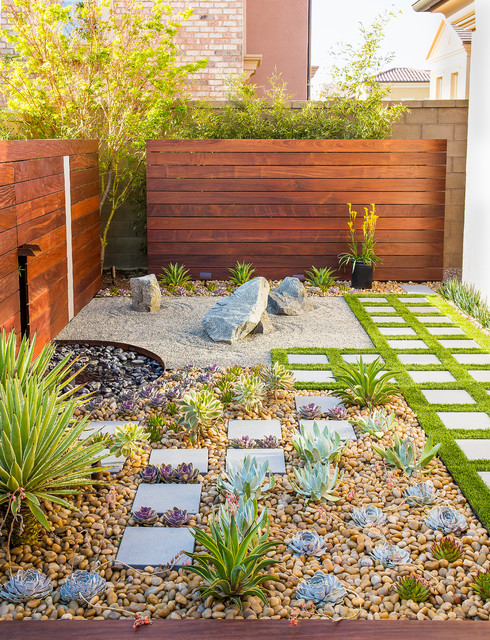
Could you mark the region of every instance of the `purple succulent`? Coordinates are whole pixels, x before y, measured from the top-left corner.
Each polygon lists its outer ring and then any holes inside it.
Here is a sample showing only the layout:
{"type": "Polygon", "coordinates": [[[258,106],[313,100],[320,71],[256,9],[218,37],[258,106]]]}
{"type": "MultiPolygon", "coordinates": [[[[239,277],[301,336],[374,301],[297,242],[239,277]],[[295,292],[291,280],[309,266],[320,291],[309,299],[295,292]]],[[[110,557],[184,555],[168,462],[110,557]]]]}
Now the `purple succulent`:
{"type": "Polygon", "coordinates": [[[213,293],[213,295],[218,296],[224,295],[226,293],[226,289],[222,287],[217,287],[213,293]]]}
{"type": "Polygon", "coordinates": [[[337,405],[331,409],[326,413],[327,417],[336,420],[343,420],[347,419],[348,415],[347,410],[341,405],[337,405]]]}
{"type": "Polygon", "coordinates": [[[156,391],[154,387],[150,385],[146,385],[139,390],[139,395],[141,398],[148,399],[154,396],[156,391]]]}
{"type": "Polygon", "coordinates": [[[145,467],[140,471],[140,476],[144,483],[149,483],[153,484],[159,481],[159,468],[153,465],[149,465],[145,467]]]}
{"type": "Polygon", "coordinates": [[[167,391],[166,395],[169,401],[173,401],[180,398],[182,395],[182,388],[177,386],[172,388],[167,391]]]}
{"type": "Polygon", "coordinates": [[[150,403],[155,406],[159,406],[163,405],[166,401],[166,396],[162,394],[155,394],[157,395],[153,395],[150,399],[150,403]]]}
{"type": "Polygon", "coordinates": [[[246,435],[230,440],[229,445],[231,448],[242,449],[255,448],[256,444],[255,440],[246,435]]]}
{"type": "Polygon", "coordinates": [[[198,383],[207,384],[211,381],[213,377],[212,376],[210,373],[204,373],[200,375],[197,380],[198,383]]]}
{"type": "Polygon", "coordinates": [[[163,483],[188,483],[195,482],[199,474],[199,470],[194,468],[192,463],[187,464],[185,463],[181,463],[175,468],[171,465],[162,464],[159,468],[160,481],[163,483]]]}
{"type": "Polygon", "coordinates": [[[121,405],[121,409],[126,413],[131,413],[135,411],[136,407],[136,405],[134,401],[130,400],[124,400],[121,405]]]}
{"type": "Polygon", "coordinates": [[[133,511],[131,515],[134,520],[139,524],[145,526],[150,526],[155,523],[158,519],[158,515],[156,511],[150,507],[141,506],[137,511],[133,511]]]}
{"type": "Polygon", "coordinates": [[[298,410],[298,413],[302,419],[314,419],[322,416],[323,414],[322,408],[314,403],[310,403],[300,407],[298,410]]]}
{"type": "Polygon", "coordinates": [[[185,295],[186,291],[187,291],[185,287],[179,286],[175,288],[174,293],[178,295],[185,295]]]}
{"type": "Polygon", "coordinates": [[[189,521],[189,516],[187,510],[181,510],[176,507],[172,509],[167,511],[163,514],[163,518],[164,522],[167,526],[174,527],[180,527],[185,525],[189,521]]]}
{"type": "Polygon", "coordinates": [[[264,438],[257,440],[256,441],[256,446],[260,448],[278,448],[279,444],[279,440],[274,436],[265,436],[264,438]]]}
{"type": "Polygon", "coordinates": [[[207,367],[206,368],[207,371],[211,373],[219,372],[220,368],[218,365],[214,364],[207,367]]]}
{"type": "Polygon", "coordinates": [[[86,406],[88,410],[92,411],[95,410],[99,409],[104,405],[105,401],[105,400],[103,396],[93,396],[89,401],[86,406]]]}

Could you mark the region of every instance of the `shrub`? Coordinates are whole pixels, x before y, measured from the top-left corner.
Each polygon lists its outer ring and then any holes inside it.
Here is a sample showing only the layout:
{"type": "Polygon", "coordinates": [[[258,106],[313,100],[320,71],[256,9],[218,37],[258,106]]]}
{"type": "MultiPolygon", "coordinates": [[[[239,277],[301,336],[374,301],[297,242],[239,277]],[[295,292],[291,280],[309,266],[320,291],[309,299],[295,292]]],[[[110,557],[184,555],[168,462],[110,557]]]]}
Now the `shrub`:
{"type": "Polygon", "coordinates": [[[361,355],[358,362],[350,363],[340,366],[340,374],[335,377],[338,385],[333,394],[340,397],[346,405],[360,405],[360,407],[386,404],[391,398],[399,392],[399,387],[389,381],[394,375],[394,371],[386,371],[382,373],[384,367],[379,357],[371,363],[364,363],[361,355]]]}
{"type": "Polygon", "coordinates": [[[188,269],[183,265],[174,264],[170,263],[168,267],[163,269],[159,277],[160,282],[162,286],[166,287],[168,291],[173,291],[179,287],[185,287],[191,280],[188,269]]]}
{"type": "Polygon", "coordinates": [[[316,268],[315,266],[311,266],[311,271],[306,272],[306,283],[312,286],[317,287],[323,292],[327,291],[331,287],[336,283],[337,278],[333,274],[333,269],[327,268],[316,268]]]}
{"type": "Polygon", "coordinates": [[[472,286],[464,283],[456,279],[450,279],[443,284],[439,292],[445,298],[451,301],[463,311],[477,320],[482,326],[486,328],[490,327],[490,310],[488,306],[482,298],[481,293],[472,286]]]}
{"type": "Polygon", "coordinates": [[[237,262],[234,268],[229,268],[230,277],[229,279],[231,283],[237,286],[241,286],[250,280],[255,271],[251,263],[237,262]]]}

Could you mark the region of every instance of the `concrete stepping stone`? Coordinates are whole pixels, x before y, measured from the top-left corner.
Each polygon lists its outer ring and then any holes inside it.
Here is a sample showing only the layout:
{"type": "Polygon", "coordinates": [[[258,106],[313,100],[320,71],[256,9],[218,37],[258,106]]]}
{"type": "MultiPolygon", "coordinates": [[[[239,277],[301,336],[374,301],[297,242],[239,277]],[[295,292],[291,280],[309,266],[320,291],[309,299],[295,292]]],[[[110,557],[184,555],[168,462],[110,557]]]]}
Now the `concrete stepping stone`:
{"type": "Polygon", "coordinates": [[[407,307],[407,309],[412,312],[416,314],[440,314],[442,315],[441,311],[436,307],[432,306],[424,306],[410,307],[411,306],[407,307]]]}
{"type": "Polygon", "coordinates": [[[199,509],[201,493],[201,484],[154,484],[140,483],[136,492],[131,511],[137,510],[143,506],[150,507],[155,510],[160,515],[174,507],[184,509],[193,514],[198,513],[199,509]]]}
{"type": "Polygon", "coordinates": [[[442,383],[453,382],[456,380],[450,372],[445,370],[441,371],[409,371],[407,372],[414,381],[416,383],[442,383]]]}
{"type": "Polygon", "coordinates": [[[362,298],[358,298],[359,302],[364,303],[377,303],[375,304],[382,303],[388,303],[387,299],[382,297],[378,298],[374,297],[364,297],[362,298]]]}
{"type": "Polygon", "coordinates": [[[490,488],[490,472],[486,471],[482,471],[484,472],[478,472],[479,477],[480,476],[487,487],[490,488]]]}
{"type": "Polygon", "coordinates": [[[490,439],[474,438],[476,439],[455,439],[455,442],[460,448],[469,460],[490,460],[490,439]]]}
{"type": "Polygon", "coordinates": [[[115,432],[116,426],[122,426],[126,424],[139,424],[139,421],[90,421],[88,424],[86,429],[82,432],[81,437],[82,439],[90,436],[96,433],[106,434],[112,436],[115,432]]]}
{"type": "Polygon", "coordinates": [[[187,448],[179,449],[163,448],[161,449],[153,449],[149,458],[149,464],[158,466],[164,464],[168,465],[170,464],[175,467],[182,463],[192,463],[195,468],[202,474],[208,473],[208,448],[185,449],[187,448]]]}
{"type": "Polygon", "coordinates": [[[109,449],[105,449],[100,453],[108,455],[100,461],[103,467],[109,467],[109,473],[114,474],[119,473],[123,468],[126,460],[126,456],[116,456],[111,453],[109,449]]]}
{"type": "Polygon", "coordinates": [[[409,349],[427,349],[428,345],[422,340],[387,340],[388,344],[391,348],[396,350],[409,349]]]}
{"type": "Polygon", "coordinates": [[[428,332],[433,335],[466,335],[462,329],[458,327],[426,327],[428,332]]]}
{"type": "Polygon", "coordinates": [[[490,382],[490,370],[469,370],[468,373],[477,381],[487,383],[485,382],[490,382]]]}
{"type": "Polygon", "coordinates": [[[435,365],[442,364],[440,360],[433,354],[396,354],[401,363],[408,365],[412,364],[417,365],[435,365]]]}
{"type": "Polygon", "coordinates": [[[331,371],[321,370],[292,370],[294,377],[296,382],[326,383],[331,382],[335,379],[331,371]]]}
{"type": "Polygon", "coordinates": [[[414,329],[407,327],[381,327],[377,330],[383,335],[389,336],[406,335],[417,335],[414,329]]]}
{"type": "Polygon", "coordinates": [[[442,323],[444,324],[453,323],[453,320],[441,314],[442,315],[436,316],[416,316],[416,318],[419,322],[424,323],[442,323]]]}
{"type": "Polygon", "coordinates": [[[341,401],[337,398],[332,396],[326,396],[322,395],[320,396],[296,396],[295,399],[296,410],[305,405],[312,403],[320,407],[323,412],[325,413],[337,406],[341,405],[341,401]]]}
{"type": "MultiPolygon", "coordinates": [[[[346,354],[342,356],[342,357],[345,362],[350,363],[355,363],[359,362],[361,355],[364,363],[373,363],[376,359],[380,358],[380,354],[346,354]]],[[[381,358],[381,363],[385,361],[381,358]]]]}
{"type": "Polygon", "coordinates": [[[480,353],[474,354],[451,354],[460,364],[471,365],[490,365],[490,354],[480,353]]]}
{"type": "Polygon", "coordinates": [[[490,416],[484,412],[437,412],[437,414],[447,429],[465,429],[469,430],[480,429],[490,429],[490,416]]]}
{"type": "Polygon", "coordinates": [[[273,436],[280,440],[282,439],[282,435],[281,424],[279,420],[228,420],[228,430],[227,435],[228,439],[234,439],[243,436],[247,436],[253,439],[261,439],[268,436],[273,436]]]}
{"type": "Polygon", "coordinates": [[[387,323],[406,324],[406,323],[405,319],[400,316],[371,316],[371,320],[375,323],[379,324],[380,323],[387,323]]]}
{"type": "Polygon", "coordinates": [[[357,439],[353,426],[346,420],[338,421],[340,420],[329,420],[320,419],[316,420],[300,420],[300,425],[308,429],[312,429],[315,421],[318,424],[320,428],[324,428],[327,424],[333,430],[339,433],[340,438],[343,442],[347,439],[353,440],[357,439]]]}
{"type": "Polygon", "coordinates": [[[422,296],[418,297],[401,297],[397,298],[403,303],[406,304],[417,304],[419,303],[426,304],[430,303],[428,299],[422,296]]]}
{"type": "Polygon", "coordinates": [[[387,313],[396,313],[396,309],[392,306],[384,306],[371,307],[365,306],[364,308],[366,312],[370,314],[387,313]]]}
{"type": "Polygon", "coordinates": [[[451,390],[421,390],[428,403],[433,404],[475,404],[475,401],[467,391],[459,389],[451,390]]]}
{"type": "Polygon", "coordinates": [[[400,285],[403,290],[409,294],[425,294],[434,295],[434,291],[425,285],[419,285],[421,284],[414,285],[410,285],[400,285]]]}
{"type": "Polygon", "coordinates": [[[122,563],[138,569],[143,569],[148,566],[159,567],[170,563],[177,568],[183,566],[191,564],[190,558],[183,554],[179,555],[181,551],[193,552],[195,542],[190,529],[183,527],[178,528],[162,527],[126,527],[116,557],[115,564],[122,563]]]}
{"type": "Polygon", "coordinates": [[[318,364],[323,365],[328,364],[328,359],[326,355],[318,354],[288,354],[288,362],[291,364],[297,364],[314,365],[318,364]]]}
{"type": "Polygon", "coordinates": [[[457,349],[461,348],[470,349],[481,349],[481,346],[473,340],[457,339],[441,340],[440,338],[439,342],[442,346],[448,349],[457,349]]]}
{"type": "Polygon", "coordinates": [[[261,465],[267,460],[269,464],[270,471],[274,474],[285,474],[286,471],[284,453],[283,449],[260,449],[256,448],[250,449],[236,449],[228,448],[226,455],[226,470],[232,469],[243,463],[245,456],[254,457],[256,458],[259,465],[261,465]]]}

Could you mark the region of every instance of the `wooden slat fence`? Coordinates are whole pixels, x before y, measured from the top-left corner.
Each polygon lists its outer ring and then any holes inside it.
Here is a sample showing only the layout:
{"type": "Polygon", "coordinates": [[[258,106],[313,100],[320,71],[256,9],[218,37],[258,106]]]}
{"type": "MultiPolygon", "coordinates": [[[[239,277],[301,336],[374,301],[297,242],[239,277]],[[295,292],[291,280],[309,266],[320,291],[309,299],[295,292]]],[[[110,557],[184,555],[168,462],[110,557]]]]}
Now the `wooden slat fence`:
{"type": "Polygon", "coordinates": [[[214,278],[228,277],[228,268],[238,261],[253,262],[259,276],[279,278],[308,270],[312,265],[338,267],[337,255],[347,248],[347,201],[363,216],[363,207],[375,202],[378,215],[378,251],[384,262],[376,268],[375,277],[381,280],[434,280],[442,278],[447,140],[162,140],[147,142],[148,270],[157,273],[170,262],[184,263],[196,277],[200,271],[211,271],[214,278]]]}
{"type": "Polygon", "coordinates": [[[0,141],[0,327],[21,329],[21,301],[19,293],[19,277],[18,248],[24,245],[38,245],[41,251],[33,257],[27,258],[27,271],[29,322],[30,335],[37,333],[39,346],[55,336],[68,323],[70,314],[69,307],[68,250],[66,225],[67,219],[65,204],[71,205],[71,233],[73,273],[73,312],[77,313],[101,287],[100,262],[99,186],[98,165],[98,142],[94,140],[35,140],[31,141],[0,141]],[[65,185],[69,185],[69,199],[66,198],[65,185]]]}

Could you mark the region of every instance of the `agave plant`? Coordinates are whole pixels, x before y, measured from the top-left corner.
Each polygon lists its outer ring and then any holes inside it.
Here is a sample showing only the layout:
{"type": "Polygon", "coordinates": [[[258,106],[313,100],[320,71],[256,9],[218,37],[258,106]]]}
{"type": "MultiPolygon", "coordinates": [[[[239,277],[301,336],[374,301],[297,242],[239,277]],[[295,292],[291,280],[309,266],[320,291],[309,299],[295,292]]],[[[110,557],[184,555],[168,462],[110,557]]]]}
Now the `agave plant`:
{"type": "Polygon", "coordinates": [[[293,552],[299,555],[314,556],[320,556],[325,552],[326,540],[314,531],[303,530],[295,534],[289,545],[293,552]]]}
{"type": "Polygon", "coordinates": [[[394,441],[394,447],[386,449],[373,444],[372,447],[386,462],[388,466],[398,468],[409,476],[415,471],[420,471],[423,473],[429,473],[430,469],[425,469],[437,454],[441,444],[440,442],[433,446],[431,437],[428,439],[420,456],[414,442],[408,437],[402,440],[399,437],[395,432],[394,441]]]}
{"type": "Polygon", "coordinates": [[[259,374],[260,378],[265,386],[267,393],[276,395],[277,391],[282,390],[290,390],[294,388],[294,376],[292,372],[283,365],[276,362],[270,367],[264,366],[260,369],[259,374]]]}
{"type": "Polygon", "coordinates": [[[164,484],[173,483],[183,484],[186,483],[196,483],[199,473],[199,469],[195,468],[192,463],[182,463],[175,467],[170,464],[167,465],[163,464],[158,468],[160,480],[164,484]]]}
{"type": "Polygon", "coordinates": [[[433,483],[429,480],[407,487],[407,488],[404,492],[408,504],[414,506],[422,506],[434,504],[437,499],[437,492],[434,487],[433,483]]]}
{"type": "Polygon", "coordinates": [[[151,507],[141,506],[138,510],[132,511],[131,515],[134,520],[139,524],[145,526],[151,526],[157,521],[159,517],[157,512],[153,509],[151,507]]]}
{"type": "MultiPolygon", "coordinates": [[[[252,526],[259,525],[257,532],[259,535],[268,525],[269,519],[267,507],[264,507],[259,516],[259,512],[257,500],[234,496],[232,501],[228,495],[226,503],[220,506],[218,516],[221,528],[230,528],[232,518],[235,519],[239,535],[242,539],[247,533],[252,526]]],[[[257,542],[258,538],[252,538],[251,543],[253,544],[257,542]]]]}
{"type": "Polygon", "coordinates": [[[333,393],[347,405],[358,405],[362,407],[385,404],[401,391],[398,386],[390,382],[395,372],[389,371],[382,372],[384,367],[379,357],[371,363],[365,363],[360,355],[359,361],[348,363],[339,367],[341,373],[336,376],[338,387],[333,393]]]}
{"type": "Polygon", "coordinates": [[[53,590],[53,584],[49,577],[35,569],[30,569],[24,570],[20,569],[9,581],[2,585],[0,592],[0,598],[13,603],[23,603],[35,598],[38,599],[43,599],[50,595],[53,590]]]}
{"type": "Polygon", "coordinates": [[[278,581],[279,577],[262,572],[272,565],[276,564],[280,561],[267,556],[276,549],[278,542],[268,541],[269,529],[268,523],[265,532],[261,532],[262,526],[259,522],[250,527],[243,537],[240,533],[234,516],[232,515],[229,526],[222,527],[219,518],[212,519],[209,534],[197,529],[191,531],[196,543],[206,550],[202,553],[186,553],[195,563],[186,569],[201,577],[207,584],[199,587],[203,598],[211,596],[220,599],[227,599],[241,607],[241,600],[247,596],[258,597],[266,604],[265,591],[262,584],[267,581],[278,581]]]}
{"type": "Polygon", "coordinates": [[[175,507],[173,509],[166,511],[163,515],[163,520],[166,525],[170,527],[181,527],[185,525],[189,521],[189,517],[187,510],[182,510],[175,507]]]}
{"type": "Polygon", "coordinates": [[[234,385],[234,392],[233,401],[247,410],[252,410],[257,406],[261,404],[266,392],[264,385],[258,376],[241,374],[236,381],[234,385]]]}
{"type": "Polygon", "coordinates": [[[427,527],[435,531],[440,531],[444,534],[453,533],[459,534],[467,529],[467,521],[464,515],[452,507],[443,505],[433,507],[426,517],[424,521],[427,527]]]}
{"type": "Polygon", "coordinates": [[[330,463],[324,464],[320,461],[313,465],[310,463],[306,464],[304,468],[297,469],[293,469],[298,485],[291,483],[296,492],[307,497],[311,501],[317,502],[321,500],[330,501],[338,501],[340,497],[332,495],[340,480],[338,467],[331,468],[330,463]]]}
{"type": "Polygon", "coordinates": [[[140,470],[140,476],[143,482],[153,484],[158,483],[160,478],[158,466],[157,468],[155,465],[149,465],[140,470]]]}
{"type": "Polygon", "coordinates": [[[255,271],[252,264],[243,262],[237,262],[234,268],[229,268],[230,277],[229,279],[231,283],[235,285],[240,286],[244,284],[250,280],[255,271]]]}
{"type": "Polygon", "coordinates": [[[428,600],[431,594],[427,584],[423,579],[413,574],[412,575],[404,576],[399,578],[395,586],[396,591],[402,600],[411,600],[418,603],[424,602],[428,600]]]}
{"type": "Polygon", "coordinates": [[[477,573],[473,581],[470,585],[473,589],[475,593],[479,595],[482,599],[482,600],[486,601],[490,599],[490,570],[483,571],[485,572],[480,571],[477,573]]]}
{"type": "Polygon", "coordinates": [[[343,451],[347,445],[347,441],[343,444],[337,431],[332,431],[327,423],[322,429],[315,420],[312,427],[300,426],[299,431],[293,434],[292,439],[292,443],[294,448],[300,457],[309,462],[323,462],[338,461],[343,451]]]}
{"type": "Polygon", "coordinates": [[[365,528],[383,526],[386,521],[386,516],[380,508],[372,504],[370,504],[354,509],[351,515],[352,520],[359,528],[365,528]]]}
{"type": "Polygon", "coordinates": [[[377,560],[386,567],[395,567],[402,564],[406,564],[410,562],[410,555],[408,551],[396,545],[391,544],[386,541],[375,547],[371,555],[376,560],[377,560]]]}
{"type": "Polygon", "coordinates": [[[149,434],[145,432],[143,427],[135,423],[128,423],[120,426],[116,426],[114,434],[112,438],[113,443],[112,444],[111,451],[114,455],[132,458],[136,455],[141,453],[144,445],[149,441],[149,434]]]}
{"type": "Polygon", "coordinates": [[[300,418],[310,420],[322,417],[323,413],[322,409],[314,403],[309,403],[302,406],[298,409],[298,413],[300,418]]]}
{"type": "Polygon", "coordinates": [[[178,263],[169,263],[168,268],[163,268],[162,272],[159,276],[160,284],[168,289],[168,291],[173,291],[179,287],[184,287],[190,282],[191,278],[188,269],[186,269],[184,265],[178,265],[178,263]]]}
{"type": "Polygon", "coordinates": [[[373,412],[371,416],[363,416],[354,422],[355,425],[359,427],[361,431],[379,439],[383,437],[387,433],[391,431],[395,428],[395,413],[393,412],[388,415],[385,409],[378,409],[373,412]]]}
{"type": "Polygon", "coordinates": [[[324,267],[319,268],[312,266],[310,271],[305,272],[306,277],[305,282],[313,287],[318,287],[323,292],[327,291],[331,287],[335,285],[337,278],[333,275],[334,271],[333,269],[324,267]]]}
{"type": "Polygon", "coordinates": [[[346,594],[346,590],[338,578],[333,575],[324,573],[323,571],[316,571],[314,575],[301,582],[296,589],[296,596],[301,599],[313,601],[316,604],[329,604],[333,605],[340,604],[343,600],[346,594]]]}
{"type": "Polygon", "coordinates": [[[260,465],[255,456],[245,456],[242,463],[233,469],[227,470],[226,474],[228,479],[224,481],[220,473],[218,477],[218,486],[222,493],[242,496],[244,500],[251,499],[260,500],[260,497],[264,495],[274,487],[275,483],[274,477],[270,472],[267,460],[260,465]],[[263,485],[267,480],[267,485],[263,485]]]}
{"type": "Polygon", "coordinates": [[[82,606],[87,605],[94,596],[104,591],[107,583],[105,579],[97,573],[83,570],[77,570],[68,576],[65,582],[60,588],[60,600],[66,604],[73,600],[82,606]]]}
{"type": "Polygon", "coordinates": [[[192,442],[196,442],[206,429],[214,429],[214,423],[221,417],[223,406],[214,396],[212,392],[207,389],[203,389],[198,392],[191,390],[182,399],[177,402],[177,407],[180,414],[178,421],[180,425],[187,433],[192,442]]]}
{"type": "Polygon", "coordinates": [[[463,554],[463,546],[453,538],[449,537],[444,537],[434,543],[430,549],[430,551],[433,557],[439,560],[446,560],[450,563],[457,561],[463,554]]]}

